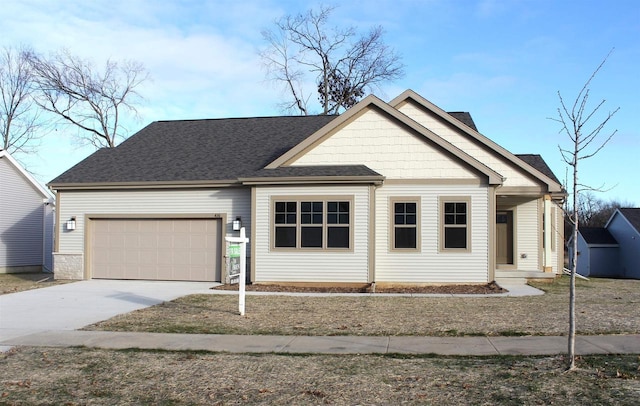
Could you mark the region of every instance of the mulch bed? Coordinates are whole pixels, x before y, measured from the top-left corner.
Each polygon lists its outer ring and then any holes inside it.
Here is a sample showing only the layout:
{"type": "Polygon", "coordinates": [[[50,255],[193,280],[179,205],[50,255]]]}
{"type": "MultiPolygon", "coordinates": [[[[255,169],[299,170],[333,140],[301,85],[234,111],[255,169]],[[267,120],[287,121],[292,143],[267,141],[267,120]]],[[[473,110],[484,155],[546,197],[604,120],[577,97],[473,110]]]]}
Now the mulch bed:
{"type": "MultiPolygon", "coordinates": [[[[493,294],[506,293],[507,291],[493,282],[488,284],[476,285],[453,285],[392,287],[386,288],[376,287],[375,293],[394,293],[417,294],[493,294]]],[[[278,285],[246,284],[245,290],[255,292],[314,293],[371,293],[370,287],[318,287],[278,285]]],[[[225,284],[211,289],[217,290],[238,291],[238,284],[225,284]]]]}

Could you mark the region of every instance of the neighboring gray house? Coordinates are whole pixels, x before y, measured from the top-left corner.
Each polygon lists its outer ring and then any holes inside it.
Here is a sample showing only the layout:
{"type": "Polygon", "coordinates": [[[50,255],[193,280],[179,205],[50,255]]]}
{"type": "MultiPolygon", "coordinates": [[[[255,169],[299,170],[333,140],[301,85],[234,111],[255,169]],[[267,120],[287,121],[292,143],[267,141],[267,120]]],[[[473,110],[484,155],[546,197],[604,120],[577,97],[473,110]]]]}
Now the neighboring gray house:
{"type": "Polygon", "coordinates": [[[39,272],[51,272],[53,268],[52,259],[54,227],[54,200],[50,192],[37,182],[8,152],[0,150],[0,273],[39,272]]]}
{"type": "MultiPolygon", "coordinates": [[[[578,235],[578,257],[577,272],[583,276],[629,278],[640,279],[640,208],[620,208],[615,211],[604,227],[580,227],[578,235]]],[[[572,247],[572,239],[569,239],[569,247],[572,247]]],[[[569,257],[573,258],[573,253],[569,251],[569,257]]]]}
{"type": "MultiPolygon", "coordinates": [[[[619,246],[617,242],[607,229],[600,227],[580,227],[578,235],[578,254],[577,273],[586,277],[618,277],[620,273],[619,246]]],[[[573,238],[569,238],[569,247],[572,247],[573,238]]],[[[570,261],[573,257],[572,251],[570,252],[570,261]]]]}
{"type": "Polygon", "coordinates": [[[539,155],[514,155],[477,131],[469,113],[448,113],[409,89],[388,103],[370,95],[339,116],[311,116],[162,121],[152,123],[115,148],[100,150],[50,182],[49,187],[57,192],[57,217],[55,260],[55,278],[85,279],[96,278],[225,281],[227,277],[225,236],[238,235],[231,224],[240,218],[250,239],[248,258],[252,283],[385,285],[402,284],[485,283],[501,278],[552,278],[561,273],[564,260],[561,204],[567,194],[539,155]]]}
{"type": "Polygon", "coordinates": [[[620,277],[627,278],[640,279],[640,208],[621,208],[616,210],[605,226],[605,227],[617,241],[619,246],[620,277]]]}

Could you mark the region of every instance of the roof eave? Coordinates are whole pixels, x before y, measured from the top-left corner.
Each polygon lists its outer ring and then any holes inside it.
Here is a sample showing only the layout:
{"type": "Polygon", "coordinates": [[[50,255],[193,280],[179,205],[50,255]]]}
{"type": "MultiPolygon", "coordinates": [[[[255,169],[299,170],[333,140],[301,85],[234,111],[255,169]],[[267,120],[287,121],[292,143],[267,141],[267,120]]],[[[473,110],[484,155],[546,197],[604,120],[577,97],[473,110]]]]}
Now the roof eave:
{"type": "Polygon", "coordinates": [[[299,177],[265,177],[243,178],[237,179],[244,185],[280,185],[303,184],[307,185],[312,184],[369,184],[380,185],[384,182],[385,176],[319,176],[301,176],[299,177]]]}
{"type": "Polygon", "coordinates": [[[236,178],[231,180],[227,180],[205,181],[201,180],[193,181],[177,181],[173,182],[161,181],[147,181],[125,182],[107,182],[85,183],[51,183],[47,186],[52,190],[99,190],[122,189],[151,189],[196,188],[227,187],[242,185],[236,178]]]}

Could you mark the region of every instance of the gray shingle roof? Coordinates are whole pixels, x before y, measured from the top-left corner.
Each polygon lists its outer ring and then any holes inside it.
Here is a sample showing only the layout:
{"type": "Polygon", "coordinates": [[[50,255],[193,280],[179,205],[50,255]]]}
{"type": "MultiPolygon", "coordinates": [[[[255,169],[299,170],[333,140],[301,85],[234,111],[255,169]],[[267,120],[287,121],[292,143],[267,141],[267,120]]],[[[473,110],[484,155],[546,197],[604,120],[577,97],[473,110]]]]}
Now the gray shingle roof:
{"type": "Polygon", "coordinates": [[[619,210],[624,216],[632,225],[636,230],[639,234],[640,232],[640,208],[620,208],[619,210]]]}
{"type": "Polygon", "coordinates": [[[159,121],[152,123],[113,149],[101,149],[51,181],[51,185],[66,184],[139,182],[223,181],[256,176],[262,168],[335,118],[337,116],[297,116],[199,120],[159,121]]]}
{"type": "Polygon", "coordinates": [[[541,156],[537,154],[516,154],[516,156],[529,165],[540,172],[553,180],[559,184],[561,183],[541,156]]]}
{"type": "Polygon", "coordinates": [[[614,237],[611,235],[607,229],[600,227],[580,227],[579,231],[585,241],[589,244],[618,245],[618,244],[614,237]]]}

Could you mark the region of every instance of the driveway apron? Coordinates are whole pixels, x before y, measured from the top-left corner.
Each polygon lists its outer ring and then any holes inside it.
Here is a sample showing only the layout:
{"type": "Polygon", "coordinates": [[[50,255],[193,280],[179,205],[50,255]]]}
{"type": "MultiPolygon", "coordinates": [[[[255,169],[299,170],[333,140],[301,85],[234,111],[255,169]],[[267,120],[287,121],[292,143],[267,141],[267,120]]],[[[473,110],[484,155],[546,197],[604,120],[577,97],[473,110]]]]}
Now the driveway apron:
{"type": "Polygon", "coordinates": [[[88,280],[10,294],[0,295],[0,341],[49,330],[74,330],[122,314],[172,300],[185,295],[200,293],[208,293],[210,288],[217,283],[205,282],[128,281],[118,280],[88,280]]]}

